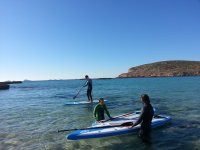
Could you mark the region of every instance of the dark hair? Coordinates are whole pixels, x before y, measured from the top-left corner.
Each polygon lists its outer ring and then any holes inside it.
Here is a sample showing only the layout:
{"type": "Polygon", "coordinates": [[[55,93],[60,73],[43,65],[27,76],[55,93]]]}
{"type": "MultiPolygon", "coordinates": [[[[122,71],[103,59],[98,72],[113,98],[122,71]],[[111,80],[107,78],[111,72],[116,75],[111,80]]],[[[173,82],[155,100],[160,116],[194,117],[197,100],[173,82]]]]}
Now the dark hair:
{"type": "Polygon", "coordinates": [[[102,100],[104,100],[104,98],[99,98],[99,102],[102,100]]]}
{"type": "Polygon", "coordinates": [[[88,75],[85,75],[85,78],[88,78],[88,75]]]}
{"type": "Polygon", "coordinates": [[[142,101],[147,104],[151,103],[150,102],[149,96],[147,94],[143,94],[142,96],[141,94],[142,101]]]}

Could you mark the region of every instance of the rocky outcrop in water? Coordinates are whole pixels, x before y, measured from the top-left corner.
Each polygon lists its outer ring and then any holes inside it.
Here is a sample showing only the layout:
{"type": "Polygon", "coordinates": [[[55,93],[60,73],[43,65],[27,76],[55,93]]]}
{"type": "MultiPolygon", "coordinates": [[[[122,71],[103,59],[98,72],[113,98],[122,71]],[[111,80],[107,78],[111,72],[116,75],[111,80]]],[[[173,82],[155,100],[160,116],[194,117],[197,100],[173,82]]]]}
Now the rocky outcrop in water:
{"type": "Polygon", "coordinates": [[[10,88],[10,84],[15,84],[22,83],[22,81],[7,81],[5,82],[0,82],[0,90],[6,90],[10,88]]]}
{"type": "Polygon", "coordinates": [[[124,73],[118,76],[119,78],[123,78],[142,77],[154,77],[179,76],[200,76],[200,61],[188,61],[177,60],[173,61],[164,61],[147,64],[146,64],[139,66],[133,67],[128,70],[128,73],[124,73]]]}
{"type": "Polygon", "coordinates": [[[0,83],[0,90],[6,90],[10,88],[9,84],[6,84],[0,83]]]}

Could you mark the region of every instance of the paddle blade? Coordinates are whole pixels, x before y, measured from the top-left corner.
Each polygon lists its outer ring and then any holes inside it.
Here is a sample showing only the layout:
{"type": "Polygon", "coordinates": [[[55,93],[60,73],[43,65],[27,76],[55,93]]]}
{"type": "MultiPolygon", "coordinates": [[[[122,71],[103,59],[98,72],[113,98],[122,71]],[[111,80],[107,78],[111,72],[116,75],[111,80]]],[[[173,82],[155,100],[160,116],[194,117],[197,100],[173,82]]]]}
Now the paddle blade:
{"type": "Polygon", "coordinates": [[[79,130],[81,129],[75,129],[77,128],[73,129],[69,129],[63,130],[59,130],[56,132],[63,132],[70,131],[79,130]]]}

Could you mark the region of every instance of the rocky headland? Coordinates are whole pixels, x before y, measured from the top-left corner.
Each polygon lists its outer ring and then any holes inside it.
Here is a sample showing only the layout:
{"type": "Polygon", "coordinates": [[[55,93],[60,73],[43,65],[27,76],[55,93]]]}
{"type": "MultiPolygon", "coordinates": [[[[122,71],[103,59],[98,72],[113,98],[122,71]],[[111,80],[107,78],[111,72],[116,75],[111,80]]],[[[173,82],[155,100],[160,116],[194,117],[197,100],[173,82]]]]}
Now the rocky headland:
{"type": "Polygon", "coordinates": [[[129,70],[128,68],[128,73],[124,73],[119,75],[118,77],[121,78],[125,78],[144,77],[166,77],[185,76],[200,76],[200,61],[190,61],[178,60],[175,60],[171,61],[164,61],[147,64],[142,65],[130,68],[129,70]]]}

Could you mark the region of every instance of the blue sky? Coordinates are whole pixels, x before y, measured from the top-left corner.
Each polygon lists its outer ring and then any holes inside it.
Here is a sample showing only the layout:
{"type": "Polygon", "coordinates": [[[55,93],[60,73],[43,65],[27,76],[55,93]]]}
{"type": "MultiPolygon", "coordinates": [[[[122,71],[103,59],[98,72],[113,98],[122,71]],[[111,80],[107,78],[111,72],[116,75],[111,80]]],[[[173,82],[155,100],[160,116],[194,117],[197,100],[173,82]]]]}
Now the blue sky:
{"type": "Polygon", "coordinates": [[[60,79],[72,79],[81,78],[88,74],[91,78],[104,77],[116,77],[120,74],[128,71],[129,68],[143,64],[166,60],[200,60],[200,0],[116,0],[16,0],[0,0],[0,7],[0,81],[13,80],[22,80],[26,79],[33,80],[60,79]]]}

